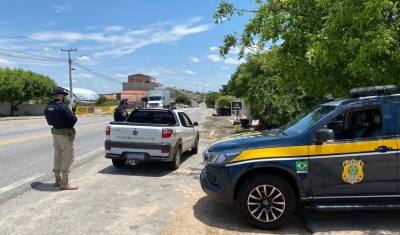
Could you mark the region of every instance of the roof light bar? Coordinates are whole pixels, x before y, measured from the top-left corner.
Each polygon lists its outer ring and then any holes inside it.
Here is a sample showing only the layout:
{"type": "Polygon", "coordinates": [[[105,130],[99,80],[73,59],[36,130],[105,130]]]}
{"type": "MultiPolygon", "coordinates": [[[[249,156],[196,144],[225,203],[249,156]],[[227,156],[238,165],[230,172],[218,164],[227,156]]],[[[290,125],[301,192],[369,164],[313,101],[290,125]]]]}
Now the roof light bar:
{"type": "Polygon", "coordinates": [[[397,87],[394,85],[386,85],[382,86],[374,86],[370,87],[354,88],[350,90],[350,93],[354,96],[363,94],[373,92],[375,92],[376,95],[382,95],[386,92],[384,91],[392,91],[397,90],[397,87]]]}

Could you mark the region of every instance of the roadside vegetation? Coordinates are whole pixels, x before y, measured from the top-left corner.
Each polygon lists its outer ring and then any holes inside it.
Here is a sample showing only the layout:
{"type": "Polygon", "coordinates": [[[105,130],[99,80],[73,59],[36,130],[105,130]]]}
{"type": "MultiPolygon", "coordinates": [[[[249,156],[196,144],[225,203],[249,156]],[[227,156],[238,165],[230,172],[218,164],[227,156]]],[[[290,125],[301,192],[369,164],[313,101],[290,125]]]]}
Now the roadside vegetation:
{"type": "Polygon", "coordinates": [[[10,104],[10,115],[13,116],[13,111],[17,110],[18,105],[25,103],[27,103],[31,101],[35,103],[42,104],[48,103],[52,98],[53,89],[57,86],[56,82],[49,77],[44,75],[35,73],[29,70],[25,70],[18,68],[11,69],[9,68],[0,68],[0,103],[10,104]]]}
{"type": "Polygon", "coordinates": [[[286,1],[275,0],[266,2],[257,0],[258,9],[242,9],[224,1],[220,3],[218,10],[214,15],[215,23],[219,24],[236,16],[250,15],[251,18],[242,32],[226,35],[223,44],[220,48],[220,56],[225,57],[232,48],[240,49],[239,58],[245,59],[245,63],[241,64],[232,75],[228,83],[218,92],[207,93],[205,103],[212,108],[221,96],[233,96],[240,97],[250,104],[253,118],[261,121],[263,126],[282,125],[300,113],[315,106],[320,102],[330,98],[349,97],[351,88],[393,84],[399,87],[400,65],[400,22],[398,16],[397,2],[385,0],[381,1],[374,0],[352,1],[337,0],[327,1],[323,0],[309,1],[290,0],[286,1]]]}

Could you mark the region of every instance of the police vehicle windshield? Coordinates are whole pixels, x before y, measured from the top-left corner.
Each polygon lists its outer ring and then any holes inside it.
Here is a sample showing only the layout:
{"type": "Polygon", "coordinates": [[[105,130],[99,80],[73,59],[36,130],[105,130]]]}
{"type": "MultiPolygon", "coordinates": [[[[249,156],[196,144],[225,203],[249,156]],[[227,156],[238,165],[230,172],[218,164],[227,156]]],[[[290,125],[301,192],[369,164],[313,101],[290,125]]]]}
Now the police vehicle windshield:
{"type": "Polygon", "coordinates": [[[305,131],[309,127],[311,126],[319,120],[330,113],[338,107],[336,106],[322,106],[310,112],[306,113],[305,113],[292,120],[288,123],[281,130],[289,135],[291,134],[289,133],[296,134],[301,133],[305,131]]]}

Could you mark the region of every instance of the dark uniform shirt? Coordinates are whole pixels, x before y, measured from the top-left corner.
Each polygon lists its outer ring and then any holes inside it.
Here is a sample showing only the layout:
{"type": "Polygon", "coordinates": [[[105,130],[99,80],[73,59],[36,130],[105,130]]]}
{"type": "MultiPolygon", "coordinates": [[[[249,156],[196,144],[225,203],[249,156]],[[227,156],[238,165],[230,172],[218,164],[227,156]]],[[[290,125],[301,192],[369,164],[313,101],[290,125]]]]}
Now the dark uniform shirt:
{"type": "Polygon", "coordinates": [[[114,121],[125,121],[128,115],[127,111],[123,108],[123,107],[119,106],[115,109],[114,114],[114,121]]]}
{"type": "Polygon", "coordinates": [[[68,107],[68,105],[60,100],[56,99],[50,102],[46,106],[44,110],[45,117],[48,124],[56,129],[71,128],[73,128],[77,121],[77,118],[68,107]]]}

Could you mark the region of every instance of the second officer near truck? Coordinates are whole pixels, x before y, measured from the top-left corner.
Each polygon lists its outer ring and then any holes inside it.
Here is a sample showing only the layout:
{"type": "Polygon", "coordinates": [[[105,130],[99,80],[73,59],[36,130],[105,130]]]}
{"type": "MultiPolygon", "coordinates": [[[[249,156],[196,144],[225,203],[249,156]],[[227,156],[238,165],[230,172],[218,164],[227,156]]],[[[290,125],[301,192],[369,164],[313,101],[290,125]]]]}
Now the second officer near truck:
{"type": "Polygon", "coordinates": [[[128,99],[123,99],[120,101],[120,105],[116,108],[115,107],[114,114],[114,121],[125,121],[126,117],[127,119],[128,114],[126,110],[126,109],[128,105],[128,99]]]}

